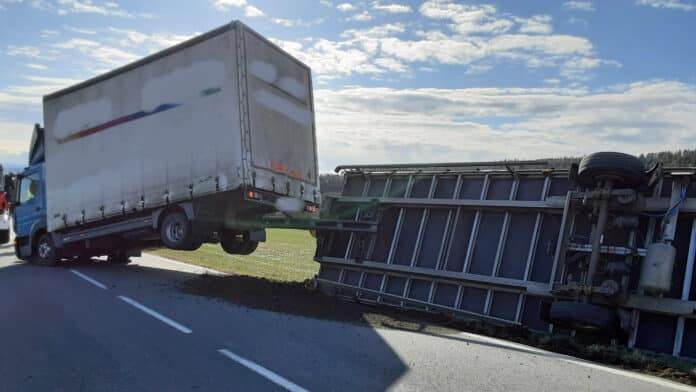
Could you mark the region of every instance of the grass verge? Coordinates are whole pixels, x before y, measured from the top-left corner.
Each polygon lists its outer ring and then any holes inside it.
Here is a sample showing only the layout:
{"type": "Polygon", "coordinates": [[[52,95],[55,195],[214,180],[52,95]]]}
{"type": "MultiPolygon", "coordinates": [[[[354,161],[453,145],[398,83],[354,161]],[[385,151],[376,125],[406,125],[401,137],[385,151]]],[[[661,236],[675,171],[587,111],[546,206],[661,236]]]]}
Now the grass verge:
{"type": "Polygon", "coordinates": [[[178,251],[166,249],[158,249],[150,252],[158,255],[180,261],[210,268],[224,272],[236,274],[270,279],[279,281],[300,282],[312,278],[318,271],[320,265],[313,260],[316,241],[307,231],[280,229],[268,229],[267,234],[267,241],[259,244],[258,248],[253,254],[246,256],[232,255],[225,253],[219,245],[211,244],[205,244],[199,249],[195,251],[178,251]]]}

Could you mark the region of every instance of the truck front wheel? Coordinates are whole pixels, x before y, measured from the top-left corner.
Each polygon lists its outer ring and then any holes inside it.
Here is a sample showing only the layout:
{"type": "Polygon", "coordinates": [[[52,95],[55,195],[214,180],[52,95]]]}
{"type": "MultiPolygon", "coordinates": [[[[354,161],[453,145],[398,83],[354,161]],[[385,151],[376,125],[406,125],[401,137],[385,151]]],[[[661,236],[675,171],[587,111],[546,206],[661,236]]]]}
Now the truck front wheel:
{"type": "Polygon", "coordinates": [[[253,241],[249,239],[249,231],[242,232],[238,232],[230,230],[226,230],[220,234],[220,242],[224,251],[230,254],[248,255],[254,252],[258,245],[258,241],[253,241]]]}
{"type": "Polygon", "coordinates": [[[10,242],[10,231],[8,230],[0,230],[0,244],[5,244],[9,242],[10,242]]]}
{"type": "Polygon", "coordinates": [[[36,249],[35,253],[32,258],[34,262],[39,265],[46,266],[55,266],[60,259],[60,250],[56,248],[53,241],[51,236],[47,233],[43,233],[39,238],[36,245],[36,249]]]}

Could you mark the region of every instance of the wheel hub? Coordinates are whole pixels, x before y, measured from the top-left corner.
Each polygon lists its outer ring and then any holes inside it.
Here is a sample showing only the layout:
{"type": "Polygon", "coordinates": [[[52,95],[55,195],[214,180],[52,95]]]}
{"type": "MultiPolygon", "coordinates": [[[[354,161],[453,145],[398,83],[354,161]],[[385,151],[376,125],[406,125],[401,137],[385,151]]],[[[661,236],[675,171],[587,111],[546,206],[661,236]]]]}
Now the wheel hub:
{"type": "Polygon", "coordinates": [[[169,230],[167,230],[167,235],[169,240],[173,242],[180,242],[183,238],[185,229],[183,224],[179,222],[175,222],[170,225],[169,230]]]}
{"type": "Polygon", "coordinates": [[[39,256],[43,259],[49,258],[48,257],[51,251],[51,247],[48,243],[44,241],[39,244],[38,249],[39,256]]]}

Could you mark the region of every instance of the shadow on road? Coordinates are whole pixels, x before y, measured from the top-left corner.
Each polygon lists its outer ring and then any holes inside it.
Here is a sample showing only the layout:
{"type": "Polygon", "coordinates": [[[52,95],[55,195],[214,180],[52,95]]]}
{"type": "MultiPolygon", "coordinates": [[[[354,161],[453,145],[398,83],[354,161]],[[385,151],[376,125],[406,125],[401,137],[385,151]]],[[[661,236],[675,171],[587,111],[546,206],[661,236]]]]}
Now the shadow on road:
{"type": "MultiPolygon", "coordinates": [[[[99,260],[88,262],[64,262],[53,268],[42,267],[18,261],[11,256],[0,259],[0,299],[0,317],[5,320],[0,345],[9,347],[9,342],[23,342],[27,336],[43,335],[52,336],[43,341],[43,346],[52,347],[51,339],[63,339],[75,325],[81,324],[81,312],[69,313],[74,319],[66,320],[67,314],[52,318],[62,297],[76,294],[85,300],[81,308],[109,310],[98,297],[88,296],[95,289],[67,270],[75,269],[105,284],[112,295],[127,295],[192,327],[204,341],[212,340],[249,359],[265,365],[310,390],[387,390],[408,372],[408,366],[374,328],[347,328],[341,324],[315,322],[310,319],[327,319],[371,326],[377,321],[367,321],[370,308],[356,304],[345,304],[295,283],[287,284],[246,277],[215,277],[171,269],[140,265],[111,265],[99,260]],[[23,298],[31,298],[31,312],[25,309],[23,298]],[[263,309],[271,312],[254,312],[249,309],[263,309]],[[240,306],[225,307],[224,301],[240,306]],[[283,314],[299,315],[308,317],[289,317],[283,314]]],[[[18,368],[39,369],[50,378],[60,379],[61,365],[51,370],[45,362],[29,354],[20,354],[22,343],[13,344],[18,353],[12,358],[18,368]]],[[[75,354],[58,348],[50,352],[55,363],[72,363],[75,354]]],[[[77,390],[81,377],[61,383],[67,390],[77,390]]],[[[83,371],[89,373],[97,370],[85,365],[83,371]]],[[[99,389],[104,386],[91,383],[91,389],[99,389]]],[[[0,352],[0,364],[6,359],[0,352]]],[[[81,358],[88,365],[91,358],[81,358]]]]}

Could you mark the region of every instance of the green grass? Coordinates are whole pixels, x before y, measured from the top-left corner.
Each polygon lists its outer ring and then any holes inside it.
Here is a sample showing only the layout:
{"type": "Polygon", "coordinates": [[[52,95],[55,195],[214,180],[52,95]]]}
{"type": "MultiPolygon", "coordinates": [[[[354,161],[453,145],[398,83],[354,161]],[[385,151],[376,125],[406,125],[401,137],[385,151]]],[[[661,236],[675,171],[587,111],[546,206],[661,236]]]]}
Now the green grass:
{"type": "Polygon", "coordinates": [[[260,244],[255,252],[247,256],[232,255],[225,253],[219,245],[213,244],[205,244],[199,249],[195,251],[177,251],[166,249],[159,249],[150,252],[155,254],[188,263],[202,266],[229,273],[259,277],[281,281],[303,281],[312,277],[318,272],[319,264],[313,260],[314,252],[316,248],[316,240],[310,235],[308,231],[280,229],[268,229],[267,234],[267,241],[260,244]]]}

